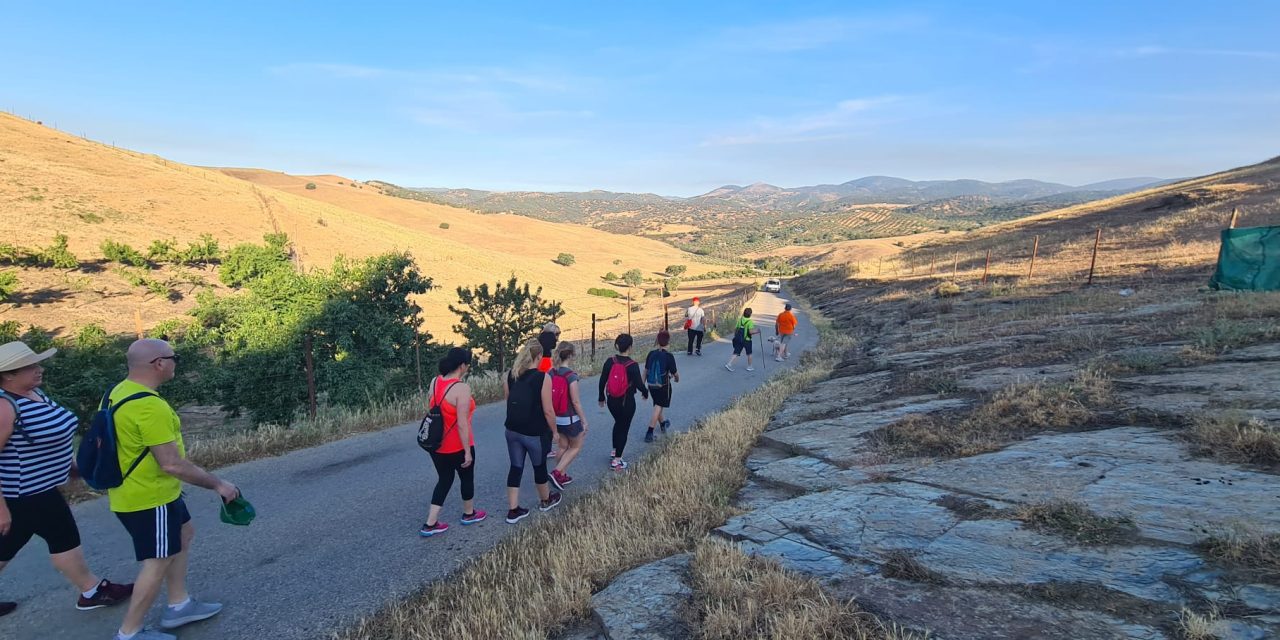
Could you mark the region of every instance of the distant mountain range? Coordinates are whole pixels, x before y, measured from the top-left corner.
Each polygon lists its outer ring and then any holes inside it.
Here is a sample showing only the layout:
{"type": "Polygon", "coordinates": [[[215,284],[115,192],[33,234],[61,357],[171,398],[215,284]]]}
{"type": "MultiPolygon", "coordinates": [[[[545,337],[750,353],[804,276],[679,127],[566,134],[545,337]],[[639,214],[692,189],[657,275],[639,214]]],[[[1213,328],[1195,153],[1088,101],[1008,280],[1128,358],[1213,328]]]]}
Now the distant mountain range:
{"type": "Polygon", "coordinates": [[[1173,182],[1153,177],[1125,178],[1077,186],[1026,179],[995,183],[973,180],[939,180],[917,181],[885,176],[870,176],[842,183],[785,188],[763,183],[723,186],[704,194],[687,198],[596,190],[581,192],[492,191],[442,188],[407,188],[384,182],[371,181],[386,194],[464,208],[483,213],[509,213],[546,220],[582,224],[614,232],[660,237],[686,250],[710,249],[714,255],[730,259],[750,250],[788,244],[815,244],[855,238],[878,237],[938,229],[966,229],[1173,182]]]}

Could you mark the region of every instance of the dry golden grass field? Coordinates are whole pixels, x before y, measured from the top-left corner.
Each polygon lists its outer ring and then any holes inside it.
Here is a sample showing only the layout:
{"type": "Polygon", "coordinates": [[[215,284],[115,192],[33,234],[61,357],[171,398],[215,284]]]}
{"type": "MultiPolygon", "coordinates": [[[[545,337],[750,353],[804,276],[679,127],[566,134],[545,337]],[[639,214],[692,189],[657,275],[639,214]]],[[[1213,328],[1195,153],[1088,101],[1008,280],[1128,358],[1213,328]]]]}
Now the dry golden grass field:
{"type": "MultiPolygon", "coordinates": [[[[0,305],[0,318],[62,331],[97,322],[113,332],[134,331],[137,315],[145,328],[191,309],[198,284],[179,287],[180,299],[150,295],[115,272],[116,265],[105,263],[99,245],[108,238],[144,251],[153,240],[175,239],[181,246],[208,232],[226,249],[240,242],[261,242],[264,234],[283,231],[292,239],[303,269],[324,268],[339,254],[359,258],[390,250],[408,250],[439,287],[422,298],[426,329],[447,340],[455,316],[446,310],[459,286],[504,280],[512,275],[543,288],[545,296],[562,301],[567,313],[562,325],[574,336],[588,329],[592,312],[609,319],[609,332],[625,326],[626,304],[586,294],[589,287],[608,287],[599,276],[639,268],[647,278],[657,278],[667,264],[686,264],[692,276],[714,268],[692,261],[693,256],[655,240],[611,234],[582,226],[550,223],[519,216],[487,215],[384,195],[375,188],[340,176],[296,176],[255,169],[213,169],[196,167],[87,140],[16,117],[0,114],[0,201],[5,231],[2,242],[22,246],[48,246],[58,232],[69,236],[69,246],[83,264],[81,270],[15,269],[22,284],[13,304],[0,305]],[[577,261],[569,268],[552,262],[561,251],[572,254],[577,261]]],[[[732,290],[729,282],[690,282],[679,290],[679,302],[698,294],[711,300],[732,290]]],[[[214,271],[166,267],[163,276],[218,285],[214,271]]],[[[634,320],[651,321],[662,314],[660,298],[647,298],[634,320]]]]}

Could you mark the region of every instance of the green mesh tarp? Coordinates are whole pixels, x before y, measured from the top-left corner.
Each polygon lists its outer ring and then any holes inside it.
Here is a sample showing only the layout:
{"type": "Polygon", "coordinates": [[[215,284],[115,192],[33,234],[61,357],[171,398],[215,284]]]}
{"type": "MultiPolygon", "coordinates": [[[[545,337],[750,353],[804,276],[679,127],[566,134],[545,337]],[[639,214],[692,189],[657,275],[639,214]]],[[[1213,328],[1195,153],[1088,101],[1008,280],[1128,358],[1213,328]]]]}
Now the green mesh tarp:
{"type": "Polygon", "coordinates": [[[1239,290],[1272,291],[1280,290],[1280,226],[1226,229],[1221,232],[1221,247],[1216,271],[1210,282],[1211,288],[1223,290],[1239,290]]]}

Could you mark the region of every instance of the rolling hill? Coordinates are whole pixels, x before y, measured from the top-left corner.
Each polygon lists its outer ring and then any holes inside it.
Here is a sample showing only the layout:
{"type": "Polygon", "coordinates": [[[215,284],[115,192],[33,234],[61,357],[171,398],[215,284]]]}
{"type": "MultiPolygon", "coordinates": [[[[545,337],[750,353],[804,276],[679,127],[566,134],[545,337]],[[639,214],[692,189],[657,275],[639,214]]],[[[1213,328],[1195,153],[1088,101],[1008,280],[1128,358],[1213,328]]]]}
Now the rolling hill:
{"type": "MultiPolygon", "coordinates": [[[[207,269],[165,267],[162,277],[181,282],[168,296],[149,294],[103,258],[102,241],[124,242],[143,250],[154,240],[175,239],[181,246],[209,233],[224,249],[241,242],[261,242],[264,234],[283,231],[292,240],[299,265],[306,269],[327,267],[336,256],[363,257],[391,250],[409,250],[438,287],[421,300],[428,330],[446,338],[455,316],[446,310],[458,287],[515,276],[544,288],[544,295],[563,301],[568,312],[565,323],[573,332],[588,325],[591,313],[616,320],[626,312],[622,302],[586,295],[587,288],[603,286],[600,275],[635,268],[654,278],[668,264],[688,264],[690,276],[712,269],[692,261],[692,256],[657,240],[616,235],[584,226],[551,223],[522,216],[477,214],[463,209],[390,197],[375,187],[338,176],[295,176],[255,169],[215,169],[196,167],[79,138],[12,116],[0,115],[0,195],[7,230],[5,243],[23,246],[46,246],[61,232],[82,266],[71,270],[3,267],[0,271],[16,272],[21,284],[10,304],[0,304],[0,319],[65,331],[95,322],[113,331],[132,331],[139,318],[144,327],[188,311],[199,289],[220,289],[216,275],[207,269]],[[574,255],[577,261],[569,268],[552,262],[561,251],[574,255]]],[[[707,284],[703,294],[714,294],[718,285],[707,284]]],[[[643,315],[661,313],[650,303],[643,315]]],[[[681,293],[693,291],[691,282],[681,293]]]]}

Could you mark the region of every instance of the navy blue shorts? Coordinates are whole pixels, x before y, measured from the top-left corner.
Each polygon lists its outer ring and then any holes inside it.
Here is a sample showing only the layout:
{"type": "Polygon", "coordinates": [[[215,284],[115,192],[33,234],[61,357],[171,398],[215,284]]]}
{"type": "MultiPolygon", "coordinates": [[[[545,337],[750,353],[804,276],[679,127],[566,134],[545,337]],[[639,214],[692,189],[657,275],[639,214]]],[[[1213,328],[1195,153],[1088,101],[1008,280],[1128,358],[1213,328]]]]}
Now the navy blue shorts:
{"type": "Polygon", "coordinates": [[[168,558],[182,552],[181,530],[183,525],[192,520],[184,500],[180,497],[168,504],[146,510],[131,512],[117,512],[116,515],[129,533],[133,541],[137,561],[168,558]]]}

